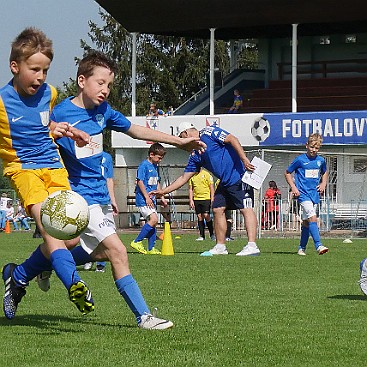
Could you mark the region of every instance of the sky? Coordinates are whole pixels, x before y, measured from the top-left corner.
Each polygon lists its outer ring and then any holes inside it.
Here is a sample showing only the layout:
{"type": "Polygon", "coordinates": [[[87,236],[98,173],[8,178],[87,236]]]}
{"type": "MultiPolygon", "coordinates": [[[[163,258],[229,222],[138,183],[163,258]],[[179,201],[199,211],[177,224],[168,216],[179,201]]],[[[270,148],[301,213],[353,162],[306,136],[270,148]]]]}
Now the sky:
{"type": "Polygon", "coordinates": [[[62,82],[68,82],[70,77],[75,79],[76,69],[74,58],[82,56],[82,50],[80,47],[80,39],[85,40],[90,46],[92,44],[88,36],[89,28],[88,21],[91,20],[99,25],[103,25],[99,13],[99,5],[93,0],[18,0],[14,1],[0,0],[1,21],[0,24],[0,87],[9,82],[12,77],[9,67],[9,59],[11,43],[18,34],[25,28],[30,26],[35,27],[41,30],[53,41],[54,57],[47,78],[47,82],[53,85],[62,87],[62,82]]]}

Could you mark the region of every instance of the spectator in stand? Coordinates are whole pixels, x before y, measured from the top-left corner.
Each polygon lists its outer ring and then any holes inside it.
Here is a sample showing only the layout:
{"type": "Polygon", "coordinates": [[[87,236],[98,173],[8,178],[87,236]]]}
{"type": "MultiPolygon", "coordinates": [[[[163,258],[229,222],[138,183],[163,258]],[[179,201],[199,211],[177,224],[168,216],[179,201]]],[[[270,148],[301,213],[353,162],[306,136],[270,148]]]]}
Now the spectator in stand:
{"type": "Polygon", "coordinates": [[[14,220],[15,218],[15,212],[12,201],[10,199],[7,203],[6,216],[6,221],[12,222],[13,224],[14,230],[17,231],[19,230],[19,228],[16,221],[14,220]]]}
{"type": "Polygon", "coordinates": [[[17,204],[17,210],[14,219],[14,223],[20,223],[20,228],[24,228],[26,231],[30,231],[31,230],[29,224],[28,225],[28,220],[30,219],[26,213],[25,209],[22,205],[18,199],[17,204]]]}
{"type": "Polygon", "coordinates": [[[189,180],[189,204],[192,209],[194,209],[198,219],[199,236],[195,241],[203,241],[205,238],[205,224],[207,226],[211,240],[215,240],[212,217],[210,215],[211,204],[213,200],[214,196],[214,181],[212,175],[203,168],[189,180]]]}
{"type": "Polygon", "coordinates": [[[265,193],[264,199],[265,219],[265,229],[278,229],[279,225],[279,206],[281,197],[281,193],[277,186],[275,181],[271,180],[269,183],[269,187],[265,193]]]}
{"type": "Polygon", "coordinates": [[[157,108],[157,107],[156,103],[151,103],[150,106],[149,110],[147,114],[147,117],[152,117],[165,116],[165,112],[162,110],[157,108]]]}
{"type": "Polygon", "coordinates": [[[231,106],[228,112],[228,113],[233,114],[239,113],[239,112],[243,105],[243,99],[238,89],[235,89],[234,92],[234,99],[232,107],[231,106]]]}
{"type": "Polygon", "coordinates": [[[2,194],[0,200],[0,231],[4,231],[5,230],[6,220],[7,205],[8,201],[11,201],[11,199],[7,197],[7,193],[5,192],[3,193],[2,194]]]}

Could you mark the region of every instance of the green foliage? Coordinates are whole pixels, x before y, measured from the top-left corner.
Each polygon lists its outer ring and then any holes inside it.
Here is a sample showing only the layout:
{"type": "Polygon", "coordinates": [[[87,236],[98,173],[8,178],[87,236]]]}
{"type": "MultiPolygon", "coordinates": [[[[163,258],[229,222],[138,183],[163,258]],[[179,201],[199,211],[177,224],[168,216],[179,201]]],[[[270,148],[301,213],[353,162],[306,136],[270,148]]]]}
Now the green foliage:
{"type": "MultiPolygon", "coordinates": [[[[137,115],[146,115],[150,102],[155,102],[160,109],[167,110],[171,105],[175,108],[184,102],[207,85],[209,65],[209,40],[191,39],[180,37],[160,36],[144,34],[138,34],[137,39],[137,81],[136,88],[137,102],[136,109],[137,115]]],[[[109,103],[116,109],[127,115],[131,114],[131,77],[132,37],[125,29],[108,14],[101,10],[100,15],[104,23],[101,27],[91,21],[89,23],[90,31],[88,35],[94,47],[90,46],[86,41],[81,40],[81,47],[86,54],[93,47],[103,52],[116,62],[119,70],[115,78],[114,86],[109,97],[109,103]]],[[[215,48],[215,66],[221,71],[223,76],[229,74],[229,42],[216,41],[215,48]]],[[[246,68],[254,67],[257,56],[257,49],[255,43],[246,43],[240,54],[240,66],[246,68]]],[[[71,95],[75,92],[74,80],[70,79],[64,86],[65,90],[62,96],[71,95]]]]}
{"type": "MultiPolygon", "coordinates": [[[[310,242],[306,257],[296,256],[297,238],[262,239],[258,241],[262,254],[257,257],[237,257],[233,255],[242,248],[245,238],[228,243],[230,254],[226,256],[200,257],[200,253],[214,245],[211,241],[195,242],[196,235],[180,233],[182,239],[176,239],[173,231],[174,256],[145,256],[129,250],[130,268],[149,305],[158,308],[158,315],[169,318],[176,324],[172,330],[161,332],[142,331],[136,327],[134,316],[116,290],[108,263],[106,274],[80,270],[79,274],[91,287],[96,305],[96,313],[83,317],[68,299],[66,291],[55,275],[51,276],[51,290],[43,294],[32,281],[26,295],[20,304],[16,318],[10,321],[0,316],[0,342],[2,365],[9,367],[64,366],[125,366],[143,367],[160,366],[170,367],[257,366],[308,367],[365,366],[365,312],[367,308],[366,298],[359,289],[359,261],[366,256],[365,240],[353,239],[353,244],[342,244],[342,238],[325,239],[323,243],[331,249],[328,254],[319,257],[310,242]]],[[[14,233],[1,235],[2,264],[27,258],[39,243],[39,239],[32,239],[30,233],[14,233]]],[[[122,238],[125,244],[129,244],[136,234],[123,234],[122,238]]]]}

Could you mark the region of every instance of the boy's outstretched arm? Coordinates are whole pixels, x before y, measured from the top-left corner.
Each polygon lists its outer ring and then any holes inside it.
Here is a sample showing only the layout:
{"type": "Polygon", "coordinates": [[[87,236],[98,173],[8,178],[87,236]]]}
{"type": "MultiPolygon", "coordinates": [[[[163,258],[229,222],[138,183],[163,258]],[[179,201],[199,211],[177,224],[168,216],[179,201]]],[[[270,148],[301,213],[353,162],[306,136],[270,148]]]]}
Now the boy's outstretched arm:
{"type": "Polygon", "coordinates": [[[129,129],[126,134],[135,139],[151,141],[169,144],[177,147],[184,150],[189,151],[196,150],[200,152],[205,151],[206,145],[201,141],[197,138],[180,138],[176,136],[167,134],[162,132],[141,126],[132,123],[129,129]]]}
{"type": "Polygon", "coordinates": [[[151,196],[162,197],[163,195],[171,193],[171,192],[176,190],[181,187],[190,180],[190,178],[194,176],[197,172],[184,172],[184,173],[168,186],[164,188],[165,189],[151,191],[149,194],[151,196]]]}

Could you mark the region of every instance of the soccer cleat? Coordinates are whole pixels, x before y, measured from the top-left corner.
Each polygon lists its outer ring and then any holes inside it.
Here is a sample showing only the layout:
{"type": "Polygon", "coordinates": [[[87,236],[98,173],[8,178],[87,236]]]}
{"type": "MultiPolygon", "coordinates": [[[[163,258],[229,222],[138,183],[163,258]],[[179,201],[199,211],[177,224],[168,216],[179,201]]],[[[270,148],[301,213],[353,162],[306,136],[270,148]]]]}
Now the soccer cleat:
{"type": "Polygon", "coordinates": [[[238,256],[256,256],[260,255],[260,249],[255,245],[256,246],[247,244],[242,250],[235,255],[238,256]]]}
{"type": "Polygon", "coordinates": [[[204,237],[201,237],[201,236],[197,238],[196,241],[204,241],[204,237]]]}
{"type": "Polygon", "coordinates": [[[145,254],[147,254],[147,250],[144,247],[142,242],[140,241],[138,242],[132,241],[130,244],[131,247],[140,253],[145,254]]]}
{"type": "Polygon", "coordinates": [[[216,238],[214,234],[210,236],[210,238],[212,241],[216,241],[216,238]]]}
{"type": "Polygon", "coordinates": [[[226,237],[226,239],[225,239],[227,242],[232,241],[234,241],[234,238],[230,237],[226,237]]]}
{"type": "Polygon", "coordinates": [[[328,252],[329,250],[328,248],[322,245],[320,245],[317,249],[318,254],[321,255],[322,255],[328,252]]]}
{"type": "Polygon", "coordinates": [[[71,285],[69,292],[69,297],[70,301],[74,303],[81,313],[84,315],[94,310],[94,302],[90,291],[88,287],[84,281],[80,280],[71,285]]]}
{"type": "Polygon", "coordinates": [[[366,296],[367,294],[367,265],[366,267],[367,257],[360,262],[360,279],[359,281],[360,287],[362,291],[366,296]]]}
{"type": "Polygon", "coordinates": [[[105,266],[97,264],[96,267],[95,273],[96,272],[100,272],[104,273],[105,271],[105,266]]]}
{"type": "Polygon", "coordinates": [[[298,255],[302,256],[306,256],[305,250],[303,249],[299,249],[297,253],[298,255]]]}
{"type": "Polygon", "coordinates": [[[50,289],[50,279],[52,272],[53,271],[43,271],[43,272],[37,275],[36,280],[37,283],[39,288],[43,291],[46,292],[50,289]]]}
{"type": "Polygon", "coordinates": [[[147,254],[150,255],[160,255],[161,253],[161,251],[160,251],[154,247],[152,249],[147,251],[147,254]]]}
{"type": "Polygon", "coordinates": [[[92,266],[93,266],[93,262],[88,262],[84,264],[83,269],[86,270],[91,270],[92,266]]]}
{"type": "Polygon", "coordinates": [[[145,314],[141,316],[141,320],[139,324],[138,323],[139,328],[150,330],[163,330],[167,329],[172,328],[174,324],[170,321],[168,320],[161,319],[150,314],[145,314]]]}
{"type": "Polygon", "coordinates": [[[213,255],[227,255],[228,253],[228,252],[225,245],[218,245],[218,244],[208,251],[208,252],[212,254],[213,255]]]}
{"type": "Polygon", "coordinates": [[[3,300],[3,305],[4,313],[7,319],[13,319],[16,313],[18,304],[20,303],[22,298],[26,293],[25,288],[17,286],[12,278],[13,269],[18,265],[13,263],[9,263],[3,267],[2,273],[2,277],[4,282],[5,288],[5,292],[3,300]]]}

